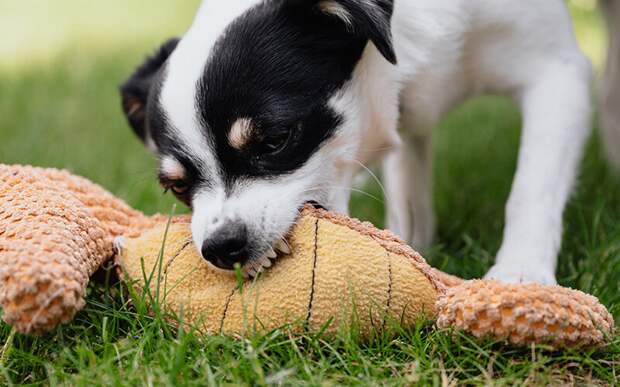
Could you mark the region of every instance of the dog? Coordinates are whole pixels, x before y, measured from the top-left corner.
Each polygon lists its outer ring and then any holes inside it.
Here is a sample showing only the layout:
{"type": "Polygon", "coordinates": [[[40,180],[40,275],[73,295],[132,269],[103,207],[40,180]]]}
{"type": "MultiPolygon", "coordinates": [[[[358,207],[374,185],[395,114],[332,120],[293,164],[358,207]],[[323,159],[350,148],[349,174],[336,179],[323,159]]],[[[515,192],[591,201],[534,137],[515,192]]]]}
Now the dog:
{"type": "MultiPolygon", "coordinates": [[[[562,0],[210,0],[203,2],[192,25],[183,38],[168,41],[141,65],[121,87],[123,109],[134,131],[158,157],[160,184],[192,208],[192,235],[197,248],[213,266],[229,271],[239,264],[247,276],[255,276],[282,252],[287,253],[286,236],[304,203],[313,202],[346,214],[354,178],[367,164],[382,162],[389,228],[419,248],[432,244],[435,226],[432,192],[432,132],[441,117],[469,98],[483,94],[507,95],[517,102],[524,116],[517,172],[507,205],[503,242],[487,278],[508,282],[555,283],[556,261],[562,238],[563,210],[573,187],[586,140],[591,132],[591,96],[592,66],[577,46],[568,9],[562,0]]],[[[618,121],[607,123],[611,154],[620,150],[618,121]]],[[[617,0],[607,0],[606,10],[618,13],[617,0]]],[[[615,107],[608,107],[608,116],[618,117],[615,107]]],[[[607,93],[618,101],[617,87],[607,93]]],[[[620,84],[617,70],[612,81],[620,84]]],[[[616,29],[615,54],[619,53],[616,29]]]]}

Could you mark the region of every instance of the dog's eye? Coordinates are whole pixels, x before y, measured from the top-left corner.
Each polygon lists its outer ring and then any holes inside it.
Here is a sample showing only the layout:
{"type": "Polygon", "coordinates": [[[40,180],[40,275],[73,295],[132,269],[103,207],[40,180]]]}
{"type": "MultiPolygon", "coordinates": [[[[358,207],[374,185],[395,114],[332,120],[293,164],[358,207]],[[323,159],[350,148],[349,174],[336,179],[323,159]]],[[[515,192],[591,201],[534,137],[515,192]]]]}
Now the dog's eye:
{"type": "Polygon", "coordinates": [[[185,194],[188,190],[189,192],[189,185],[188,185],[184,183],[180,183],[172,186],[170,188],[173,192],[180,195],[185,194]]]}
{"type": "Polygon", "coordinates": [[[274,155],[279,153],[286,148],[291,138],[292,131],[287,131],[283,133],[274,134],[266,136],[260,144],[259,149],[260,153],[268,155],[274,155]]]}
{"type": "Polygon", "coordinates": [[[167,193],[167,191],[172,191],[174,194],[179,195],[183,195],[187,193],[190,189],[190,187],[189,183],[183,180],[170,180],[166,181],[162,181],[162,185],[167,193]]]}

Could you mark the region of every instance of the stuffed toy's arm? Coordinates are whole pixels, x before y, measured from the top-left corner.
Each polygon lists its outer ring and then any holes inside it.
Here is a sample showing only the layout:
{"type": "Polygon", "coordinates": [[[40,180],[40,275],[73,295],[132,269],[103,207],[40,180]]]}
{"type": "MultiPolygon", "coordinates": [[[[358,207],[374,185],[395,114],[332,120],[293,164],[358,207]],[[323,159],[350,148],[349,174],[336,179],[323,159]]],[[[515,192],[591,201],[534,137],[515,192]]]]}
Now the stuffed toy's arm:
{"type": "Polygon", "coordinates": [[[0,303],[4,312],[4,320],[20,332],[30,334],[40,334],[51,330],[61,323],[70,322],[85,303],[84,298],[89,278],[104,262],[113,256],[113,237],[120,235],[136,235],[141,228],[150,226],[156,218],[147,218],[93,183],[62,171],[29,167],[0,165],[0,303]]]}

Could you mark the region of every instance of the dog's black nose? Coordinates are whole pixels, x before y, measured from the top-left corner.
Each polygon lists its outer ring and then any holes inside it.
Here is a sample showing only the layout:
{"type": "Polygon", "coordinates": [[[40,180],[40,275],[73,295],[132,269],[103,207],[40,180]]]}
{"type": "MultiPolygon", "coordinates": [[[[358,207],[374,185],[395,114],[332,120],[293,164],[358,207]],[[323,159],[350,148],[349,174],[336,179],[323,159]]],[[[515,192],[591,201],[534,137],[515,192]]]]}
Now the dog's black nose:
{"type": "Polygon", "coordinates": [[[218,268],[226,270],[232,270],[237,262],[242,265],[248,260],[248,232],[247,228],[244,224],[235,222],[230,222],[225,224],[215,231],[210,239],[204,241],[202,249],[202,254],[204,258],[218,268]]]}

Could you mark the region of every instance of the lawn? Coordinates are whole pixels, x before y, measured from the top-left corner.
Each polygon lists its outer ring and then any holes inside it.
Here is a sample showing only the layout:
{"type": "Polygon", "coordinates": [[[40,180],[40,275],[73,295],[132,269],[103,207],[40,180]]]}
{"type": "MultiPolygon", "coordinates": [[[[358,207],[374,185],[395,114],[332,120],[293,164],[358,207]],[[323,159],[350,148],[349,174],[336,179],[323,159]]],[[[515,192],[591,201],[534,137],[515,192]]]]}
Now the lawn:
{"type": "MultiPolygon", "coordinates": [[[[417,382],[437,384],[504,384],[525,383],[614,384],[620,369],[620,335],[603,350],[553,352],[544,348],[510,349],[493,342],[477,343],[466,336],[433,331],[431,322],[422,322],[417,329],[401,330],[395,337],[381,336],[370,343],[360,344],[352,333],[329,339],[311,334],[293,335],[285,329],[241,339],[205,337],[191,331],[180,331],[144,313],[143,309],[128,303],[122,287],[101,285],[91,286],[87,306],[74,322],[45,337],[11,336],[11,327],[0,325],[0,384],[65,385],[215,385],[220,383],[250,385],[313,385],[358,384],[405,385],[417,382]]],[[[151,213],[171,211],[174,199],[163,195],[155,180],[154,160],[131,134],[120,111],[117,87],[144,55],[168,37],[182,32],[190,23],[197,1],[111,0],[103,3],[74,0],[0,0],[0,127],[0,162],[62,167],[93,179],[141,210],[151,213]]],[[[520,118],[517,109],[506,99],[484,98],[468,103],[443,121],[436,140],[436,207],[439,223],[439,242],[425,255],[433,265],[468,278],[482,276],[491,263],[500,243],[504,204],[508,195],[518,150],[520,118]]],[[[596,294],[620,320],[620,182],[606,166],[597,136],[592,136],[577,187],[566,213],[566,230],[558,271],[561,284],[596,294]]],[[[571,1],[581,44],[597,65],[602,63],[605,44],[603,30],[592,0],[571,1]]],[[[352,203],[354,215],[383,225],[383,202],[358,193],[352,203]]],[[[380,187],[370,182],[362,188],[375,197],[382,198],[380,187]]]]}

